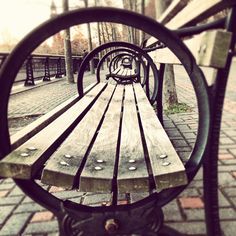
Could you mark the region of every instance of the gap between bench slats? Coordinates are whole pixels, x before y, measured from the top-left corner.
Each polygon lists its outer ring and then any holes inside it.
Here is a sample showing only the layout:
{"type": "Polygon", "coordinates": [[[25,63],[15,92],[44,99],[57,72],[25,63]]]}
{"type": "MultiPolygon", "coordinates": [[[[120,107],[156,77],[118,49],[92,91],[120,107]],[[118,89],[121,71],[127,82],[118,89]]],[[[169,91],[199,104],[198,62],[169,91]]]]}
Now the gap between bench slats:
{"type": "Polygon", "coordinates": [[[67,188],[71,188],[75,185],[76,175],[80,173],[78,173],[83,160],[88,154],[88,148],[90,144],[93,140],[100,122],[104,114],[106,108],[113,93],[115,86],[110,84],[108,84],[107,88],[101,95],[93,106],[84,118],[77,126],[60,147],[53,155],[48,162],[46,166],[43,171],[42,182],[47,184],[59,186],[67,188]],[[64,162],[64,165],[60,164],[64,162]],[[67,156],[70,155],[70,158],[67,156]]]}
{"type": "Polygon", "coordinates": [[[0,162],[0,175],[3,177],[9,177],[23,179],[29,179],[33,178],[48,158],[55,150],[58,146],[79,121],[83,116],[89,107],[96,99],[104,88],[106,84],[104,83],[100,83],[87,94],[72,107],[65,112],[61,116],[51,123],[37,134],[23,144],[8,155],[2,160],[0,162]],[[33,148],[31,147],[37,148],[34,150],[29,150],[33,148]]]}
{"type": "Polygon", "coordinates": [[[122,101],[124,90],[124,85],[117,85],[116,89],[107,111],[105,114],[105,117],[96,139],[94,143],[85,166],[81,174],[80,178],[79,189],[86,192],[88,191],[109,192],[113,191],[112,187],[113,179],[116,164],[117,149],[117,145],[119,137],[119,130],[121,115],[122,101]]]}
{"type": "Polygon", "coordinates": [[[138,120],[133,88],[133,85],[125,85],[125,95],[123,112],[122,127],[120,147],[120,150],[117,183],[118,181],[118,192],[139,192],[149,191],[149,175],[147,169],[146,163],[144,157],[144,152],[143,148],[138,120]]]}
{"type": "Polygon", "coordinates": [[[171,143],[167,135],[157,117],[153,109],[150,105],[142,87],[138,84],[134,84],[134,88],[136,97],[143,130],[147,147],[148,155],[150,159],[153,173],[156,183],[156,188],[159,190],[167,188],[186,184],[187,180],[184,167],[179,157],[171,143]],[[166,154],[167,158],[163,159],[159,157],[166,154]],[[169,163],[169,165],[166,164],[169,163]]]}

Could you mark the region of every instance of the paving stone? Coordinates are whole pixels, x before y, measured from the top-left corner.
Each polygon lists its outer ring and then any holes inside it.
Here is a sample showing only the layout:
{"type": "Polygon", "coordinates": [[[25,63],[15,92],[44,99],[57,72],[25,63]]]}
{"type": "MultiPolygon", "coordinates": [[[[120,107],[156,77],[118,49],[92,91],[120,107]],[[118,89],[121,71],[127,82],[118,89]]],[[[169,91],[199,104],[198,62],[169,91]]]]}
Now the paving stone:
{"type": "Polygon", "coordinates": [[[95,194],[91,195],[88,196],[86,194],[84,197],[83,204],[86,205],[101,203],[106,202],[110,202],[111,198],[111,194],[95,194]]]}
{"type": "Polygon", "coordinates": [[[180,202],[181,207],[184,208],[193,208],[191,209],[199,208],[203,208],[204,206],[204,204],[201,198],[199,197],[182,197],[178,199],[180,202]]]}
{"type": "Polygon", "coordinates": [[[46,233],[50,233],[57,232],[58,230],[58,223],[55,219],[54,221],[42,222],[32,223],[28,224],[24,232],[24,234],[35,234],[46,233]]]}
{"type": "Polygon", "coordinates": [[[14,197],[10,197],[0,198],[0,206],[9,205],[15,205],[19,203],[23,198],[23,196],[12,196],[14,197]]]}
{"type": "Polygon", "coordinates": [[[220,186],[236,186],[236,182],[233,176],[229,173],[218,173],[218,181],[220,186]]]}
{"type": "Polygon", "coordinates": [[[167,223],[166,225],[170,226],[171,227],[179,232],[183,235],[194,235],[201,236],[206,235],[206,230],[205,223],[203,222],[183,222],[179,222],[175,223],[167,223]]]}
{"type": "Polygon", "coordinates": [[[83,192],[75,191],[61,191],[53,193],[53,195],[61,199],[69,199],[75,197],[80,197],[84,195],[84,194],[83,192]]]}
{"type": "Polygon", "coordinates": [[[148,194],[150,193],[144,192],[142,193],[131,193],[130,196],[130,202],[133,203],[141,200],[150,195],[148,194]]]}
{"type": "Polygon", "coordinates": [[[219,205],[221,207],[226,207],[230,206],[230,204],[228,200],[226,198],[221,192],[220,190],[218,191],[219,205]]]}
{"type": "Polygon", "coordinates": [[[26,225],[29,218],[31,214],[29,213],[22,213],[20,214],[14,214],[11,216],[3,227],[0,232],[0,236],[11,235],[20,235],[25,225],[26,225]]]}
{"type": "Polygon", "coordinates": [[[218,166],[218,171],[221,172],[230,172],[235,171],[236,167],[235,165],[222,165],[218,166]]]}
{"type": "Polygon", "coordinates": [[[222,220],[235,219],[236,219],[236,213],[235,209],[231,208],[220,208],[220,217],[222,220]]]}
{"type": "Polygon", "coordinates": [[[52,193],[65,191],[65,189],[60,187],[55,186],[51,186],[53,187],[50,187],[49,192],[52,193]]]}
{"type": "Polygon", "coordinates": [[[8,190],[12,189],[15,185],[15,183],[11,182],[9,183],[4,183],[0,184],[0,190],[8,190]]]}
{"type": "Polygon", "coordinates": [[[219,154],[218,158],[220,159],[218,160],[229,160],[234,159],[234,156],[233,155],[229,153],[224,153],[226,154],[219,154]]]}
{"type": "Polygon", "coordinates": [[[220,140],[220,144],[224,145],[225,144],[233,144],[236,142],[228,137],[221,137],[220,140]]]}
{"type": "Polygon", "coordinates": [[[225,192],[224,193],[229,197],[231,197],[235,196],[236,198],[236,188],[231,188],[233,187],[225,188],[227,187],[221,189],[225,192]]]}
{"type": "Polygon", "coordinates": [[[202,220],[202,222],[205,218],[205,213],[203,209],[184,209],[183,212],[183,214],[185,214],[187,220],[190,221],[197,221],[202,220]]]}
{"type": "Polygon", "coordinates": [[[179,207],[176,200],[174,200],[172,201],[162,208],[164,214],[165,220],[166,222],[171,221],[179,221],[183,220],[180,212],[179,207]]]}
{"type": "Polygon", "coordinates": [[[236,155],[236,148],[231,148],[230,151],[235,157],[236,155]]]}
{"type": "Polygon", "coordinates": [[[236,130],[232,129],[227,129],[229,130],[225,129],[224,130],[223,132],[230,137],[236,137],[236,130]]]}
{"type": "Polygon", "coordinates": [[[31,218],[30,222],[37,222],[48,221],[52,220],[53,216],[54,216],[52,212],[48,211],[44,211],[42,212],[38,212],[34,213],[33,217],[31,218]]]}
{"type": "Polygon", "coordinates": [[[35,201],[30,198],[31,197],[26,196],[22,202],[23,204],[28,203],[33,203],[35,201]]]}
{"type": "Polygon", "coordinates": [[[234,158],[235,159],[227,160],[221,160],[222,164],[227,165],[233,165],[231,164],[236,165],[236,159],[234,158]]]}
{"type": "Polygon", "coordinates": [[[223,222],[225,221],[221,222],[221,226],[223,230],[224,234],[224,236],[234,236],[235,234],[236,225],[236,221],[234,220],[230,220],[232,221],[223,222]]]}
{"type": "Polygon", "coordinates": [[[194,180],[202,180],[203,178],[203,170],[204,169],[200,168],[197,173],[195,177],[194,176],[194,180]]]}
{"type": "Polygon", "coordinates": [[[10,206],[1,206],[0,215],[0,225],[4,223],[4,221],[6,221],[8,217],[12,212],[15,207],[16,206],[12,205],[10,206]]]}
{"type": "Polygon", "coordinates": [[[186,141],[184,140],[173,140],[173,145],[179,147],[179,148],[184,147],[188,147],[188,145],[186,141]]]}
{"type": "Polygon", "coordinates": [[[236,208],[236,197],[231,197],[230,200],[233,204],[236,208]]]}
{"type": "Polygon", "coordinates": [[[16,213],[31,212],[39,211],[43,211],[44,209],[43,207],[36,203],[28,203],[26,204],[22,204],[18,206],[14,212],[16,213]]]}
{"type": "Polygon", "coordinates": [[[17,186],[16,185],[10,193],[9,196],[14,196],[23,195],[23,193],[21,189],[17,186]]]}
{"type": "Polygon", "coordinates": [[[180,195],[180,197],[194,197],[199,196],[199,193],[197,189],[195,188],[191,188],[189,187],[185,189],[180,195]]]}
{"type": "Polygon", "coordinates": [[[11,178],[8,178],[0,180],[3,181],[0,183],[6,184],[10,183],[14,183],[14,182],[11,178]]]}
{"type": "Polygon", "coordinates": [[[232,172],[232,175],[235,179],[236,177],[236,171],[234,172],[232,172]]]}
{"type": "Polygon", "coordinates": [[[7,194],[8,196],[9,190],[3,190],[1,191],[0,192],[0,198],[5,197],[7,194]]]}

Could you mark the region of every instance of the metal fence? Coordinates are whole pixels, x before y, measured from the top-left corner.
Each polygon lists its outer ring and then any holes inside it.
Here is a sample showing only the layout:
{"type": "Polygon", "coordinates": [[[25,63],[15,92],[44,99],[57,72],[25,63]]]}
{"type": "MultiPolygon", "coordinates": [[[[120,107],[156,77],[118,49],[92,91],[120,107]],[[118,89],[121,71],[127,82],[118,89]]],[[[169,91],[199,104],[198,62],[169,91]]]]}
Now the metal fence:
{"type": "MultiPolygon", "coordinates": [[[[64,55],[37,54],[31,54],[23,64],[15,79],[15,83],[23,82],[26,86],[35,85],[35,81],[37,80],[50,81],[52,77],[59,78],[63,77],[66,73],[65,66],[65,59],[64,55]]],[[[82,56],[72,56],[72,61],[73,71],[75,74],[78,70],[83,58],[82,56]]],[[[0,53],[0,70],[3,63],[9,54],[10,53],[0,53]]],[[[95,68],[98,62],[98,58],[94,58],[94,62],[95,66],[95,68]]],[[[88,65],[88,69],[89,71],[89,67],[88,65]]]]}

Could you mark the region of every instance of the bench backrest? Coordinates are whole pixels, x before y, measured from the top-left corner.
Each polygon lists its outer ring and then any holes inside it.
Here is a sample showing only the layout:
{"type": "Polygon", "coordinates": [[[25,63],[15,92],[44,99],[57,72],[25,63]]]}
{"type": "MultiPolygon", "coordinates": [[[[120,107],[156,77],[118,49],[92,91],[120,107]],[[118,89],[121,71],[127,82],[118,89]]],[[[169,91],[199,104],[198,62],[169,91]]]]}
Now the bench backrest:
{"type": "MultiPolygon", "coordinates": [[[[163,24],[170,29],[175,30],[185,26],[192,26],[197,24],[211,16],[221,10],[228,6],[236,5],[236,2],[232,0],[212,0],[208,1],[202,0],[194,0],[190,2],[187,0],[174,0],[170,6],[166,10],[159,19],[158,21],[163,24]]],[[[196,59],[197,64],[201,66],[217,68],[224,68],[226,63],[232,35],[231,33],[221,29],[213,30],[206,31],[188,39],[184,40],[184,42],[188,47],[196,59]]],[[[162,48],[164,49],[159,49],[150,53],[156,63],[180,64],[179,60],[176,57],[168,48],[162,48]]],[[[157,40],[151,37],[148,41],[147,46],[152,44],[157,40]]]]}

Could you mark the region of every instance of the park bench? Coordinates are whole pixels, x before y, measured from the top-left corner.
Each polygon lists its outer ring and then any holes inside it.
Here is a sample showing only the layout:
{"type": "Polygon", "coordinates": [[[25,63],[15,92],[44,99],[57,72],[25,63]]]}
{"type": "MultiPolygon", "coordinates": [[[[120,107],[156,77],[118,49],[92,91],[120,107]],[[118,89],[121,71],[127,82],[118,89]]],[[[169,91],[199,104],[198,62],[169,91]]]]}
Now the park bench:
{"type": "MultiPolygon", "coordinates": [[[[234,9],[223,27],[228,31],[209,31],[210,36],[200,35],[200,48],[194,58],[187,48],[176,35],[151,19],[125,10],[109,8],[93,8],[72,11],[47,22],[28,35],[15,49],[5,61],[0,74],[0,92],[2,97],[0,101],[0,151],[2,159],[0,163],[0,176],[13,178],[26,194],[53,212],[58,217],[61,235],[126,235],[130,234],[147,235],[155,235],[159,232],[177,234],[177,232],[166,227],[161,229],[163,218],[161,207],[176,197],[196,175],[203,158],[205,159],[204,172],[205,194],[208,229],[208,235],[220,235],[217,216],[218,212],[211,209],[210,200],[217,208],[216,197],[212,189],[216,187],[217,179],[216,169],[220,121],[226,80],[218,79],[222,77],[227,78],[232,56],[228,51],[234,49],[234,45],[231,41],[232,22],[236,22],[234,9]],[[78,95],[65,102],[29,125],[10,139],[7,123],[7,106],[11,87],[17,72],[24,60],[36,46],[58,31],[76,24],[93,22],[94,20],[127,24],[140,29],[156,38],[148,41],[146,47],[142,48],[123,42],[112,42],[98,47],[88,54],[83,61],[78,72],[78,95]],[[199,118],[199,126],[195,145],[187,163],[184,166],[172,145],[161,123],[162,117],[162,90],[164,63],[182,63],[195,89],[198,104],[199,118]],[[129,63],[123,63],[109,73],[109,80],[101,81],[100,70],[101,64],[98,64],[97,75],[97,82],[83,90],[84,72],[88,62],[103,49],[119,47],[137,57],[144,70],[144,80],[131,82],[133,78],[131,71],[140,79],[139,67],[135,72],[129,63]],[[59,199],[46,191],[38,184],[39,180],[44,183],[69,189],[78,189],[82,191],[111,193],[112,199],[111,206],[91,207],[59,199]],[[151,192],[149,196],[133,204],[117,205],[118,195],[122,193],[134,193],[151,192]],[[218,68],[218,73],[212,84],[207,85],[203,74],[196,64],[218,68]],[[155,81],[152,96],[146,95],[149,85],[148,75],[150,67],[153,72],[155,81]],[[151,106],[157,102],[158,119],[151,106]],[[220,59],[221,66],[213,64],[220,59]],[[160,63],[159,73],[155,63],[160,63]],[[125,78],[129,83],[119,82],[125,78]],[[214,89],[209,96],[210,87],[214,89]],[[219,50],[219,38],[222,39],[219,50]],[[117,73],[122,69],[122,74],[117,73]],[[11,69],[14,62],[14,70],[11,69]]],[[[172,17],[176,15],[170,22],[176,22],[179,17],[181,22],[172,27],[181,36],[188,36],[214,28],[222,27],[222,22],[193,27],[201,20],[222,9],[235,5],[234,1],[211,1],[207,4],[201,0],[202,6],[197,12],[189,14],[199,1],[193,1],[182,10],[181,1],[174,1],[165,14],[172,17]],[[179,29],[187,24],[192,27],[179,29]]],[[[172,26],[167,22],[166,27],[172,26]]],[[[108,54],[99,61],[104,60],[108,54]]]]}

